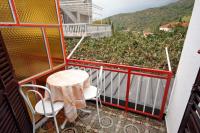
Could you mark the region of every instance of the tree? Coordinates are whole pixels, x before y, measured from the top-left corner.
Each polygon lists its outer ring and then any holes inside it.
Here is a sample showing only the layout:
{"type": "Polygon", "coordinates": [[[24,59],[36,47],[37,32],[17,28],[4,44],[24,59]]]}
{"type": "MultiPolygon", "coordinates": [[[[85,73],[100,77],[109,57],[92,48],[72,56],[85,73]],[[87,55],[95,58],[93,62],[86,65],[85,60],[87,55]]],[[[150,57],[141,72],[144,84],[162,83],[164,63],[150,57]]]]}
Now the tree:
{"type": "Polygon", "coordinates": [[[182,17],[180,17],[179,20],[179,22],[183,22],[182,17]]]}

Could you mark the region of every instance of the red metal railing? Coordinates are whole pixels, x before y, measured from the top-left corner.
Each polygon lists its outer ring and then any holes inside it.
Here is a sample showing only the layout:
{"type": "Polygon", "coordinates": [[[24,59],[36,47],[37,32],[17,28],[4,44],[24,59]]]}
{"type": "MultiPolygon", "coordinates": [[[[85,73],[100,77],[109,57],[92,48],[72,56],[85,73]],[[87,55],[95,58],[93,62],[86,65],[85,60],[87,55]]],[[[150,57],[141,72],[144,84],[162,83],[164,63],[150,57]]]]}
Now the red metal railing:
{"type": "MultiPolygon", "coordinates": [[[[115,107],[129,111],[135,112],[140,114],[152,117],[158,119],[162,119],[165,108],[167,98],[170,86],[170,82],[172,77],[172,73],[171,71],[159,70],[155,69],[143,68],[131,66],[113,64],[97,62],[82,60],[67,59],[66,61],[68,67],[77,67],[80,69],[94,70],[98,70],[100,66],[104,66],[104,71],[121,74],[123,74],[127,77],[126,80],[126,86],[123,86],[125,87],[121,89],[121,91],[125,91],[125,99],[121,100],[126,103],[125,104],[121,104],[117,103],[112,100],[106,101],[105,98],[102,102],[107,105],[115,107]],[[144,105],[140,105],[137,102],[135,103],[130,103],[130,95],[131,95],[130,91],[134,91],[131,89],[135,89],[131,86],[133,76],[135,76],[144,77],[149,80],[151,78],[155,79],[159,81],[157,84],[158,87],[160,83],[160,80],[163,80],[165,83],[163,90],[162,101],[158,110],[157,108],[157,113],[155,113],[156,108],[154,107],[148,111],[144,108],[146,107],[144,102],[144,105]],[[141,106],[143,106],[143,108],[142,109],[141,106]],[[140,110],[139,107],[139,106],[140,106],[140,110]]],[[[113,79],[111,79],[112,83],[113,79]]],[[[155,97],[155,101],[156,103],[156,99],[155,97]]],[[[112,93],[111,96],[109,97],[112,97],[112,93]]]]}

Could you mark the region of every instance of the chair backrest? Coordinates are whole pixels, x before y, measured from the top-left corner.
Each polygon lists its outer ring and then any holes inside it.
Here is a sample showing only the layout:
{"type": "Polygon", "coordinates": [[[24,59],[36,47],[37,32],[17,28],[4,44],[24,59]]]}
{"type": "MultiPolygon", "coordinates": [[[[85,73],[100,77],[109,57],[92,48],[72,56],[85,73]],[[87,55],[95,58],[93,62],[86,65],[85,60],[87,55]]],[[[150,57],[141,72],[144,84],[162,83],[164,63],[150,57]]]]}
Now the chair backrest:
{"type": "Polygon", "coordinates": [[[55,111],[54,111],[52,99],[51,95],[51,91],[46,87],[38,85],[28,84],[24,85],[21,85],[20,88],[20,92],[24,99],[26,103],[30,109],[32,113],[34,119],[34,114],[35,116],[36,112],[30,100],[30,94],[33,93],[37,94],[40,98],[42,102],[44,113],[45,116],[48,117],[53,117],[51,116],[55,115],[55,111]],[[53,114],[50,115],[46,113],[46,111],[44,101],[45,100],[41,93],[37,90],[36,91],[36,87],[37,89],[41,89],[45,91],[46,91],[49,97],[48,97],[49,99],[47,100],[50,100],[52,112],[53,114]],[[28,88],[28,90],[27,91],[23,91],[23,88],[28,88]]]}
{"type": "Polygon", "coordinates": [[[100,96],[103,91],[102,82],[103,70],[103,66],[101,66],[98,73],[97,87],[98,88],[97,95],[96,97],[100,97],[100,96]]]}

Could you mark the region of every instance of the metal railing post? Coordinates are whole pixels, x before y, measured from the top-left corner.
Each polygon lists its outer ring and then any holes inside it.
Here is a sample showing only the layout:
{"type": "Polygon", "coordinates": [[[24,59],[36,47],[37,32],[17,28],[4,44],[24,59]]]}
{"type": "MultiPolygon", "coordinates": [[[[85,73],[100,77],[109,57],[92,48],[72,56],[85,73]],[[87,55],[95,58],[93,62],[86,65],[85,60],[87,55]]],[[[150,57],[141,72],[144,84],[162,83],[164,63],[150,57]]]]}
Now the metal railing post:
{"type": "Polygon", "coordinates": [[[167,46],[165,49],[167,58],[168,66],[169,71],[172,71],[171,66],[169,55],[167,46]]]}
{"type": "Polygon", "coordinates": [[[85,37],[86,36],[82,36],[82,37],[75,47],[72,51],[67,57],[67,59],[70,59],[73,54],[81,43],[85,37]]]}
{"type": "Polygon", "coordinates": [[[167,78],[167,82],[166,83],[163,97],[162,101],[161,108],[159,116],[159,120],[161,120],[163,116],[163,114],[165,110],[166,101],[167,99],[168,93],[170,86],[171,79],[172,77],[172,73],[169,73],[167,78]]]}
{"type": "Polygon", "coordinates": [[[126,95],[126,101],[124,102],[126,102],[125,106],[125,110],[128,111],[128,107],[129,97],[130,88],[131,78],[131,68],[128,68],[128,73],[127,82],[126,95]]]}

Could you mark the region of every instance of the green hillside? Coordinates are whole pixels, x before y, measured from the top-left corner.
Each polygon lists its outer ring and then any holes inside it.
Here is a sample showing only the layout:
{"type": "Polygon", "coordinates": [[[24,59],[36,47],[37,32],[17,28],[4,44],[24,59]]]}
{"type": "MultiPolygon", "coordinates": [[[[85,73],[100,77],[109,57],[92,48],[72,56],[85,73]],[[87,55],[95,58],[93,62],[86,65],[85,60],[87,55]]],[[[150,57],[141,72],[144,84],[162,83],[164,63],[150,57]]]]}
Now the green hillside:
{"type": "Polygon", "coordinates": [[[116,30],[125,30],[142,31],[144,30],[153,32],[154,31],[158,29],[159,25],[174,21],[179,21],[181,17],[189,16],[191,15],[194,3],[194,0],[179,0],[178,2],[172,3],[168,5],[162,7],[149,9],[132,13],[128,13],[116,15],[108,18],[104,21],[112,21],[116,30]]]}

